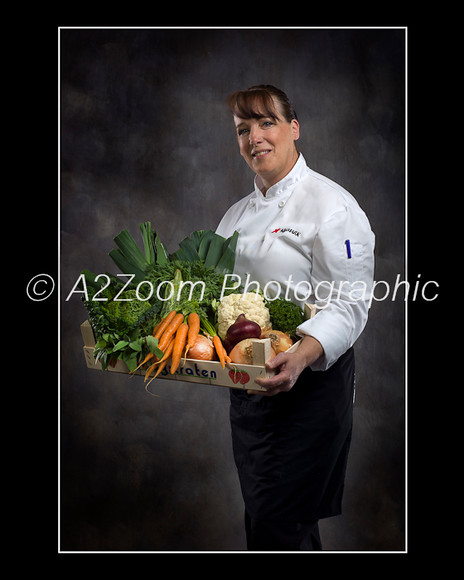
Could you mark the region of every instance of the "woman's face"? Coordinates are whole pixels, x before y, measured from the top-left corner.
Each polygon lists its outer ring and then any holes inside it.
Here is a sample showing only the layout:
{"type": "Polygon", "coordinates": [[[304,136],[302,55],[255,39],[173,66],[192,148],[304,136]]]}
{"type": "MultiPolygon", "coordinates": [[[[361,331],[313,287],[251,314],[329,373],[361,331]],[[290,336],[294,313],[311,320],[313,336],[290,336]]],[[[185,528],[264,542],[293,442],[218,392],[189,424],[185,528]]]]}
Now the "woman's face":
{"type": "Polygon", "coordinates": [[[279,115],[278,120],[268,117],[245,119],[234,116],[234,120],[240,152],[252,170],[261,177],[266,190],[286,176],[290,171],[298,159],[298,153],[295,146],[295,142],[299,137],[299,124],[295,119],[290,122],[285,121],[277,105],[276,110],[279,115]]]}

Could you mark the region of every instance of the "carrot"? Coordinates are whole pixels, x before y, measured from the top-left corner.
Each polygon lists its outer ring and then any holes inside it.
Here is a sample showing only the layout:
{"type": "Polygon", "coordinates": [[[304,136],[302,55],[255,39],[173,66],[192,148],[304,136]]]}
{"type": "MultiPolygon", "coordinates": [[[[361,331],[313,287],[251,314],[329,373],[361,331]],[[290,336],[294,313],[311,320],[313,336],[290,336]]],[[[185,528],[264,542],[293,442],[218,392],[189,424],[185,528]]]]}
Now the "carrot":
{"type": "MultiPolygon", "coordinates": [[[[159,340],[161,336],[166,330],[176,315],[176,311],[173,310],[164,318],[156,325],[153,331],[153,336],[159,340]]],[[[137,370],[152,359],[154,358],[154,353],[148,353],[144,359],[134,370],[131,374],[135,373],[137,370]]],[[[168,346],[165,342],[164,347],[168,346]]],[[[160,350],[164,349],[159,346],[160,350]]]]}
{"type": "Polygon", "coordinates": [[[166,365],[169,359],[169,356],[167,359],[162,362],[158,368],[158,369],[155,375],[152,380],[153,380],[159,375],[166,365]]]}
{"type": "Polygon", "coordinates": [[[231,359],[227,353],[227,352],[221,340],[221,344],[224,356],[225,363],[229,363],[232,362],[231,359]]]}
{"type": "Polygon", "coordinates": [[[177,311],[173,310],[155,327],[153,334],[154,338],[160,339],[161,336],[164,332],[175,316],[177,311]]]}
{"type": "Polygon", "coordinates": [[[155,336],[155,335],[157,331],[161,326],[163,322],[163,319],[154,327],[152,335],[155,336]]]}
{"type": "Polygon", "coordinates": [[[200,318],[198,314],[193,312],[188,315],[188,328],[189,326],[188,333],[187,344],[185,353],[185,357],[187,356],[188,350],[192,347],[195,342],[199,332],[200,328],[200,318]]]}
{"type": "Polygon", "coordinates": [[[184,316],[181,312],[177,314],[175,314],[170,323],[162,334],[159,339],[158,348],[164,352],[164,350],[167,346],[171,337],[177,332],[177,330],[184,320],[184,316]]]}
{"type": "Polygon", "coordinates": [[[183,322],[179,327],[176,333],[172,354],[172,361],[170,371],[171,374],[175,374],[176,371],[180,363],[181,357],[186,343],[188,330],[189,330],[188,323],[183,322]]]}
{"type": "Polygon", "coordinates": [[[152,359],[154,355],[152,354],[154,353],[148,353],[144,359],[131,373],[132,374],[133,374],[141,367],[146,363],[152,359]]]}
{"type": "MultiPolygon", "coordinates": [[[[157,365],[167,362],[172,353],[173,348],[174,344],[174,338],[172,338],[169,343],[164,353],[163,357],[159,360],[155,362],[147,369],[144,382],[146,382],[148,378],[154,370],[157,365]]],[[[164,364],[162,368],[164,368],[164,364]]]]}
{"type": "Polygon", "coordinates": [[[145,376],[144,382],[146,382],[148,378],[154,370],[156,366],[156,363],[153,363],[147,370],[145,376]]]}
{"type": "Polygon", "coordinates": [[[163,351],[164,353],[162,358],[153,363],[155,365],[159,364],[164,361],[171,356],[174,342],[175,336],[171,336],[169,340],[168,344],[163,351]]]}
{"type": "MultiPolygon", "coordinates": [[[[174,346],[175,334],[180,325],[183,323],[184,317],[181,313],[177,314],[174,310],[165,318],[169,318],[170,322],[164,327],[164,331],[159,339],[158,347],[163,353],[163,357],[151,365],[147,371],[145,377],[145,381],[147,380],[157,364],[162,363],[161,370],[163,369],[168,359],[171,355],[174,346]]],[[[155,376],[154,378],[160,373],[160,368],[155,376]]],[[[149,359],[153,358],[152,354],[149,359]]]]}
{"type": "Polygon", "coordinates": [[[223,369],[225,368],[225,351],[220,338],[217,334],[212,337],[214,346],[219,358],[219,360],[223,369]]]}
{"type": "Polygon", "coordinates": [[[145,388],[149,393],[148,388],[149,384],[155,379],[156,379],[158,375],[159,375],[166,365],[169,359],[169,357],[168,357],[159,365],[156,373],[150,380],[147,384],[145,388]]]}

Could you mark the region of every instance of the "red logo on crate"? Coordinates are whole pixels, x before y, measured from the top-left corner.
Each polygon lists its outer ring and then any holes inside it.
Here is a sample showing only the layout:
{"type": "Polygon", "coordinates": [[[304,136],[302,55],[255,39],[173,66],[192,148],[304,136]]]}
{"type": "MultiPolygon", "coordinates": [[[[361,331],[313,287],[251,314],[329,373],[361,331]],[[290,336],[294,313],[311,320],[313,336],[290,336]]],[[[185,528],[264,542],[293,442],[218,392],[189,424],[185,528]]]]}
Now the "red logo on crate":
{"type": "Polygon", "coordinates": [[[250,381],[250,377],[248,373],[244,371],[229,370],[229,375],[231,379],[234,384],[238,384],[239,383],[243,385],[249,382],[250,381]]]}

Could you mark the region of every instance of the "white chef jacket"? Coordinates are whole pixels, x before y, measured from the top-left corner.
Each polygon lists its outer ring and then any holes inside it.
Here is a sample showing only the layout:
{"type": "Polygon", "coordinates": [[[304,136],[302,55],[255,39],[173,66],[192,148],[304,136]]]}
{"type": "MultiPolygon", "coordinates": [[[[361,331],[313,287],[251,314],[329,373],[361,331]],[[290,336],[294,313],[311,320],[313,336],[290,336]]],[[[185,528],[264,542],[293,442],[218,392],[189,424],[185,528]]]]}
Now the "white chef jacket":
{"type": "Polygon", "coordinates": [[[299,336],[310,335],[320,341],[325,354],[311,366],[312,370],[326,370],[356,341],[367,321],[373,282],[375,237],[366,216],[352,195],[339,185],[309,168],[301,153],[295,166],[282,180],[268,189],[265,196],[261,192],[262,183],[259,176],[255,176],[254,191],[233,205],[226,213],[215,231],[226,238],[239,231],[234,271],[247,291],[254,291],[259,286],[270,299],[279,295],[298,303],[308,302],[317,306],[316,316],[300,325],[297,330],[299,336]]]}

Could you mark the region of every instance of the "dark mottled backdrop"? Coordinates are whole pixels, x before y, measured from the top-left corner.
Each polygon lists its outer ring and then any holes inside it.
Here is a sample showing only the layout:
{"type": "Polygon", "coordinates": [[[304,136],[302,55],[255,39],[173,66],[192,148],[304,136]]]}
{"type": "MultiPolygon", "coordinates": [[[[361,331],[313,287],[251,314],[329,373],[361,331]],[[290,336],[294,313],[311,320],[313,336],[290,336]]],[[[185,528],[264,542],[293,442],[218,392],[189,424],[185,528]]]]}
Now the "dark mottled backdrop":
{"type": "MultiPolygon", "coordinates": [[[[404,278],[404,193],[405,31],[400,29],[268,29],[256,30],[234,29],[62,29],[60,33],[61,99],[61,521],[61,550],[154,550],[244,550],[243,506],[232,456],[228,419],[228,390],[223,388],[158,381],[154,389],[159,398],[146,394],[142,379],[88,370],[85,365],[79,326],[87,315],[77,295],[64,301],[83,267],[95,272],[116,271],[107,253],[114,246],[112,238],[124,227],[138,237],[138,223],[150,220],[170,250],[194,229],[215,228],[227,207],[251,190],[253,176],[239,155],[225,101],[229,92],[258,83],[271,83],[283,88],[294,102],[301,124],[300,148],[311,167],[338,182],[352,192],[369,217],[377,238],[375,278],[393,284],[398,273],[404,278]]],[[[404,550],[404,389],[405,385],[404,304],[401,299],[374,303],[366,330],[356,344],[357,386],[354,437],[348,469],[343,515],[322,521],[321,529],[326,550],[404,550]]]]}

